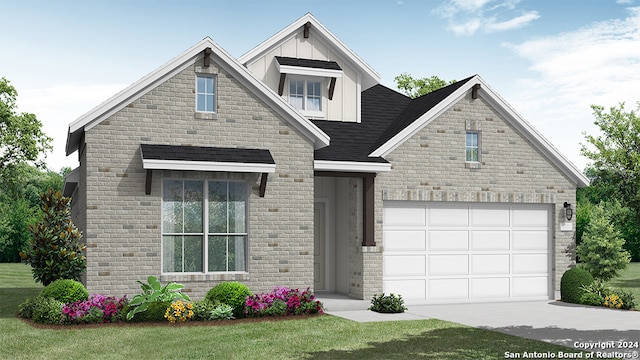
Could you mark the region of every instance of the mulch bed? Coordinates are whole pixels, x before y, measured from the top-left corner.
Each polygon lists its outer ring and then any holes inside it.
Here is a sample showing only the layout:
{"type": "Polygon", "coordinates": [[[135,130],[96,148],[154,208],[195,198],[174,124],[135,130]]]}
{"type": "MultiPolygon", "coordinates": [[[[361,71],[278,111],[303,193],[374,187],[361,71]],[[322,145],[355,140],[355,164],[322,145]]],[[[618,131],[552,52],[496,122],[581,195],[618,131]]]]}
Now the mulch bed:
{"type": "Polygon", "coordinates": [[[90,329],[94,328],[113,327],[180,327],[203,326],[226,326],[249,323],[287,321],[303,320],[315,317],[324,316],[326,314],[314,314],[312,315],[299,315],[270,317],[246,318],[230,320],[196,321],[190,321],[172,324],[167,321],[159,322],[130,322],[108,323],[77,324],[71,325],[63,325],[41,324],[35,323],[29,319],[20,319],[24,322],[35,328],[45,329],[60,330],[90,329]]]}

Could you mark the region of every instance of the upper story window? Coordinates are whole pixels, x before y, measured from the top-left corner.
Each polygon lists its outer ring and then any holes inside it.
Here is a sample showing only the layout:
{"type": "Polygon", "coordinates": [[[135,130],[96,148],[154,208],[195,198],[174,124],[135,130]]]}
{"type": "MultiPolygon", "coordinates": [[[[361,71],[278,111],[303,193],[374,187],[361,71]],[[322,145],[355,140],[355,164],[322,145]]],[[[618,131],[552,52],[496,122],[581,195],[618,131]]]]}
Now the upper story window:
{"type": "Polygon", "coordinates": [[[465,151],[466,155],[465,158],[466,162],[479,162],[479,132],[467,131],[466,134],[466,140],[465,151]]]}
{"type": "Polygon", "coordinates": [[[322,87],[322,82],[318,80],[306,79],[291,79],[289,83],[289,98],[290,104],[299,110],[314,112],[318,112],[322,111],[322,95],[321,91],[322,87]]]}
{"type": "Polygon", "coordinates": [[[215,76],[211,76],[197,75],[196,98],[196,110],[199,112],[205,112],[214,113],[216,110],[216,103],[215,105],[216,97],[216,80],[215,76]]]}

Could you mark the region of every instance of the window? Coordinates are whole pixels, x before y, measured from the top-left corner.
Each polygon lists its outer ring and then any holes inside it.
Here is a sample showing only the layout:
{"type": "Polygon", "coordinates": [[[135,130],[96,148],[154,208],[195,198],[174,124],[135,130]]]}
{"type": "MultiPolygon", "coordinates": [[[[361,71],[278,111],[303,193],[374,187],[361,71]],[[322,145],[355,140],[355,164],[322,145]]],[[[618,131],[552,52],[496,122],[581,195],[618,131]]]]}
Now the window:
{"type": "Polygon", "coordinates": [[[466,144],[465,148],[466,152],[466,162],[479,162],[479,132],[466,132],[466,144]]]}
{"type": "Polygon", "coordinates": [[[164,179],[163,184],[163,218],[162,248],[163,272],[223,272],[246,271],[247,242],[246,217],[247,187],[245,182],[164,179]]]}
{"type": "Polygon", "coordinates": [[[215,77],[211,76],[207,76],[197,75],[196,102],[196,108],[198,112],[215,112],[215,85],[216,81],[215,77]]]}
{"type": "Polygon", "coordinates": [[[322,86],[321,87],[322,81],[299,79],[290,79],[289,96],[289,100],[291,105],[300,110],[315,112],[321,112],[321,102],[322,96],[321,92],[322,86]]]}

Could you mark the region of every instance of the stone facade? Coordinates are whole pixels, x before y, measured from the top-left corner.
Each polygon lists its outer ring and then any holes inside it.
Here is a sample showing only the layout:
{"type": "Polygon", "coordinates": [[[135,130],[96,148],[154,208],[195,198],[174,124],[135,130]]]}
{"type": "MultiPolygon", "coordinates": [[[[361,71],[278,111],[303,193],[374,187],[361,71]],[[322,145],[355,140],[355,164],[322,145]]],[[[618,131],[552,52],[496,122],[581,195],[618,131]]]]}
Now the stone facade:
{"type": "MultiPolygon", "coordinates": [[[[382,269],[383,229],[383,204],[385,200],[404,200],[446,202],[489,203],[519,203],[548,204],[554,208],[552,219],[551,234],[553,247],[550,252],[553,259],[552,274],[553,288],[559,291],[560,277],[575,261],[572,250],[573,232],[560,232],[560,223],[564,221],[564,201],[575,204],[576,185],[569,179],[482,98],[472,99],[470,93],[385,157],[392,165],[391,172],[378,174],[376,178],[375,223],[376,250],[372,251],[366,265],[369,269],[382,269]],[[480,132],[480,166],[471,166],[465,162],[465,133],[471,126],[480,132]]],[[[366,298],[382,287],[381,278],[375,277],[364,287],[371,290],[363,293],[366,298]]]]}
{"type": "Polygon", "coordinates": [[[74,196],[74,219],[83,232],[87,245],[87,259],[86,284],[90,292],[118,295],[139,293],[138,280],[145,280],[148,275],[158,276],[162,282],[175,281],[184,284],[188,293],[195,299],[202,298],[211,287],[224,280],[238,280],[246,284],[255,292],[268,291],[275,285],[305,288],[313,284],[313,143],[221,68],[212,63],[210,72],[217,73],[217,112],[213,117],[195,113],[195,91],[196,71],[202,70],[198,65],[191,65],[159,85],[85,133],[86,148],[80,150],[81,168],[80,183],[74,196]],[[248,198],[248,273],[163,275],[161,271],[161,237],[162,179],[167,177],[189,179],[225,179],[247,181],[250,190],[248,198]],[[143,143],[156,144],[269,149],[276,163],[276,172],[269,175],[265,197],[259,197],[260,174],[154,170],[151,194],[145,195],[146,172],[143,168],[140,147],[143,143]]]}

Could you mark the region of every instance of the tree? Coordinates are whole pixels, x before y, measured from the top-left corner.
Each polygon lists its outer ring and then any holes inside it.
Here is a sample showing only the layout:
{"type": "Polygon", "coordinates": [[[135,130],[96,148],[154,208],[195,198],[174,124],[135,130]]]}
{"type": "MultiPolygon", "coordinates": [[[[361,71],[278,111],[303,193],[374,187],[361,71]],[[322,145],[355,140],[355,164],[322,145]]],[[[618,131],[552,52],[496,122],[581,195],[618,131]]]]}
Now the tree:
{"type": "Polygon", "coordinates": [[[447,81],[441,79],[437,76],[433,76],[419,79],[418,78],[414,79],[410,74],[404,73],[395,77],[394,80],[396,82],[398,89],[405,93],[408,96],[412,98],[416,98],[457,82],[455,80],[447,81]]]}
{"type": "Polygon", "coordinates": [[[576,248],[576,254],[580,260],[579,266],[590,272],[595,279],[608,280],[617,275],[618,270],[624,269],[630,260],[629,253],[623,249],[624,241],[620,233],[612,224],[603,204],[601,204],[591,209],[590,216],[590,221],[582,237],[582,242],[576,248]]]}
{"type": "Polygon", "coordinates": [[[623,234],[626,240],[625,246],[630,252],[635,260],[640,259],[640,190],[640,136],[640,117],[637,112],[640,108],[640,101],[637,110],[626,111],[624,102],[615,107],[611,107],[606,113],[604,106],[591,105],[595,119],[594,124],[599,127],[601,134],[597,136],[584,134],[588,144],[582,144],[581,153],[594,162],[587,167],[586,172],[592,182],[586,194],[594,204],[604,199],[618,199],[622,206],[630,210],[626,212],[624,221],[617,217],[613,218],[614,222],[624,226],[623,234]]]}
{"type": "Polygon", "coordinates": [[[42,206],[43,216],[41,221],[36,226],[29,226],[32,234],[32,239],[25,252],[20,252],[20,257],[27,263],[31,265],[34,279],[46,285],[58,279],[71,279],[80,281],[80,277],[86,266],[85,246],[80,244],[81,233],[73,223],[70,214],[70,198],[62,196],[61,192],[50,189],[42,195],[42,206]]]}
{"type": "Polygon", "coordinates": [[[39,157],[52,149],[51,142],[53,140],[42,132],[42,123],[38,120],[34,114],[26,113],[17,113],[16,99],[18,94],[16,90],[4,76],[0,81],[0,175],[7,175],[7,170],[18,164],[25,162],[32,163],[39,167],[44,167],[44,161],[39,157]]]}

